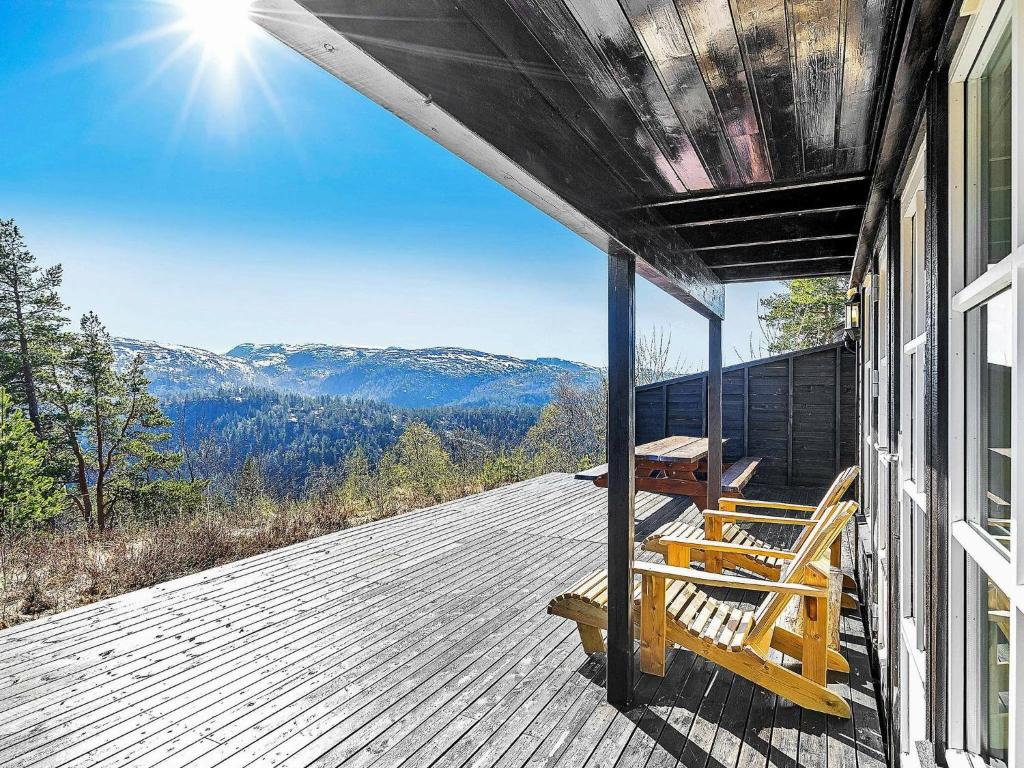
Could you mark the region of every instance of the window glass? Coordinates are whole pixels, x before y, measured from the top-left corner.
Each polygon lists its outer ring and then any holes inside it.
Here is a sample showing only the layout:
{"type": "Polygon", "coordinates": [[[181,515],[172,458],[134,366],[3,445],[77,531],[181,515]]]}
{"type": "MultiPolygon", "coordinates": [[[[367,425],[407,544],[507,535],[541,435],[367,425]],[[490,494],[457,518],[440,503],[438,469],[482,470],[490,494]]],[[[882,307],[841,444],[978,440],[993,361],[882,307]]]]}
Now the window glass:
{"type": "Polygon", "coordinates": [[[981,242],[978,255],[983,262],[981,272],[987,266],[998,262],[1008,255],[1011,249],[1011,202],[1012,180],[1011,146],[1012,130],[1011,93],[1011,56],[1010,31],[1007,29],[979,79],[980,139],[980,166],[979,170],[980,208],[979,234],[981,242]]]}
{"type": "Polygon", "coordinates": [[[1010,648],[1010,602],[1007,595],[994,584],[979,568],[980,578],[980,615],[984,618],[980,623],[979,653],[981,693],[981,723],[982,753],[990,766],[1006,766],[1008,757],[1009,689],[1011,657],[1010,648]]]}
{"type": "Polygon", "coordinates": [[[903,615],[907,618],[915,618],[918,605],[917,594],[918,587],[917,548],[918,538],[916,534],[917,520],[914,501],[905,490],[902,494],[902,501],[904,518],[902,522],[900,535],[906,537],[906,562],[904,580],[904,590],[902,598],[903,615]]]}
{"type": "Polygon", "coordinates": [[[916,481],[915,472],[917,464],[916,457],[919,446],[915,443],[918,430],[915,422],[917,414],[916,404],[919,393],[913,356],[910,355],[910,364],[905,370],[905,374],[909,372],[909,403],[901,407],[906,408],[909,422],[909,427],[905,436],[907,442],[905,452],[906,474],[909,480],[916,481]]]}
{"type": "Polygon", "coordinates": [[[908,244],[910,252],[907,256],[909,260],[910,272],[909,298],[907,303],[908,319],[906,338],[904,339],[905,343],[912,341],[920,332],[918,325],[917,306],[916,302],[922,288],[919,284],[921,277],[917,269],[918,261],[918,233],[921,223],[916,212],[910,218],[910,240],[908,244]]]}
{"type": "Polygon", "coordinates": [[[971,373],[976,379],[976,386],[968,389],[978,392],[978,402],[971,406],[976,437],[972,464],[978,475],[974,501],[976,512],[972,517],[999,546],[1009,551],[1012,539],[1010,535],[1011,500],[1011,435],[1012,413],[1011,384],[1013,359],[1012,336],[1012,293],[1008,289],[968,313],[968,343],[978,345],[973,359],[976,370],[971,373]]]}

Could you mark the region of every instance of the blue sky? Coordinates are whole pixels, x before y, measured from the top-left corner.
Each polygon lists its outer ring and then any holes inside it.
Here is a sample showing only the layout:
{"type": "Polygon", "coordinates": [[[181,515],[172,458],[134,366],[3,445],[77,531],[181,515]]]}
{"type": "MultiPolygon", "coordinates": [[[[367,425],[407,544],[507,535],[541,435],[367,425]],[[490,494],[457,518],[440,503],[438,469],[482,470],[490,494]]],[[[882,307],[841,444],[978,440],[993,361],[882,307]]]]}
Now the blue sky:
{"type": "MultiPolygon", "coordinates": [[[[204,46],[186,44],[188,31],[155,32],[181,20],[180,8],[160,0],[3,0],[0,21],[7,43],[0,50],[0,217],[15,217],[40,261],[65,264],[64,296],[75,314],[96,309],[113,333],[224,350],[241,341],[319,342],[407,346],[458,345],[527,357],[559,356],[601,364],[605,361],[605,255],[371,102],[256,29],[247,41],[250,61],[213,62],[196,78],[204,46]]],[[[639,281],[638,326],[671,328],[677,353],[696,366],[706,359],[706,325],[696,315],[652,286],[639,281]]],[[[773,283],[728,288],[725,357],[760,336],[756,318],[758,296],[779,287],[773,283]]]]}

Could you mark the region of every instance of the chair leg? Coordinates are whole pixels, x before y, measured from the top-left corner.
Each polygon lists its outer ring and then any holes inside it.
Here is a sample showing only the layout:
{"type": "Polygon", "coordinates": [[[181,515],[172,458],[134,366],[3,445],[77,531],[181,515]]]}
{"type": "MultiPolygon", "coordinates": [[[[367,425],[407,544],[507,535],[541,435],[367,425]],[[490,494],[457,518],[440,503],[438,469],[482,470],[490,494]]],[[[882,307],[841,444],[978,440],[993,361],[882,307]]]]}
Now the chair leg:
{"type": "Polygon", "coordinates": [[[577,623],[577,627],[582,643],[584,650],[587,654],[593,654],[604,653],[606,649],[602,633],[599,628],[581,623],[577,623]]]}
{"type": "Polygon", "coordinates": [[[830,557],[830,565],[837,568],[841,568],[842,564],[842,543],[841,536],[838,536],[831,546],[830,557]]]}
{"type": "MultiPolygon", "coordinates": [[[[773,631],[770,643],[771,647],[798,661],[802,661],[803,649],[803,640],[801,636],[777,625],[773,631]]],[[[826,664],[828,670],[843,673],[850,673],[850,667],[848,662],[839,651],[828,648],[826,652],[826,664]]]]}
{"type": "Polygon", "coordinates": [[[666,667],[666,587],[664,578],[646,575],[642,575],[640,614],[640,667],[643,672],[661,677],[665,677],[666,667]]]}
{"type": "MultiPolygon", "coordinates": [[[[708,541],[721,542],[723,538],[723,524],[721,518],[713,517],[705,517],[705,539],[708,541]]],[[[721,573],[723,565],[723,557],[721,552],[713,551],[705,551],[705,570],[710,573],[721,573]]]]}
{"type": "Polygon", "coordinates": [[[827,658],[828,597],[808,597],[803,597],[803,636],[802,675],[813,682],[824,685],[826,681],[827,658]]]}

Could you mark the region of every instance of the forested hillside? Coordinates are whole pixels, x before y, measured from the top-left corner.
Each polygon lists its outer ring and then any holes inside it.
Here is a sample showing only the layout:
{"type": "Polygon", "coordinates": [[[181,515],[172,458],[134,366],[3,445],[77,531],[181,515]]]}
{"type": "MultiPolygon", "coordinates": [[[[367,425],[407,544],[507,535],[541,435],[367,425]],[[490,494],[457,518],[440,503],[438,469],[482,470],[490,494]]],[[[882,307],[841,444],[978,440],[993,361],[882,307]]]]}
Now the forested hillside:
{"type": "Polygon", "coordinates": [[[255,389],[238,391],[182,395],[166,401],[164,410],[174,423],[174,446],[180,450],[188,473],[223,485],[240,470],[247,458],[259,457],[268,487],[277,496],[296,496],[303,492],[311,475],[321,469],[341,468],[346,456],[358,445],[363,449],[371,466],[376,466],[384,452],[393,446],[409,423],[422,422],[438,435],[447,451],[456,456],[469,451],[497,453],[517,446],[537,419],[539,408],[459,407],[404,409],[379,402],[327,396],[306,396],[255,389]]]}

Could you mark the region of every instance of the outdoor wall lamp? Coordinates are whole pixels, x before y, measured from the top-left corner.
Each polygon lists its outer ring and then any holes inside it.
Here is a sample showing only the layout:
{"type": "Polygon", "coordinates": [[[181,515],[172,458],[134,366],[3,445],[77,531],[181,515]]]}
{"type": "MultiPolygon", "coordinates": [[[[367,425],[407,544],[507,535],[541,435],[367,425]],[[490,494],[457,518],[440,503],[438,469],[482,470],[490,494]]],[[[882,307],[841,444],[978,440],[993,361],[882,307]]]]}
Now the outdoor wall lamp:
{"type": "Polygon", "coordinates": [[[852,338],[856,338],[859,334],[860,322],[860,295],[858,289],[854,287],[848,290],[845,305],[845,329],[848,335],[852,338]]]}

